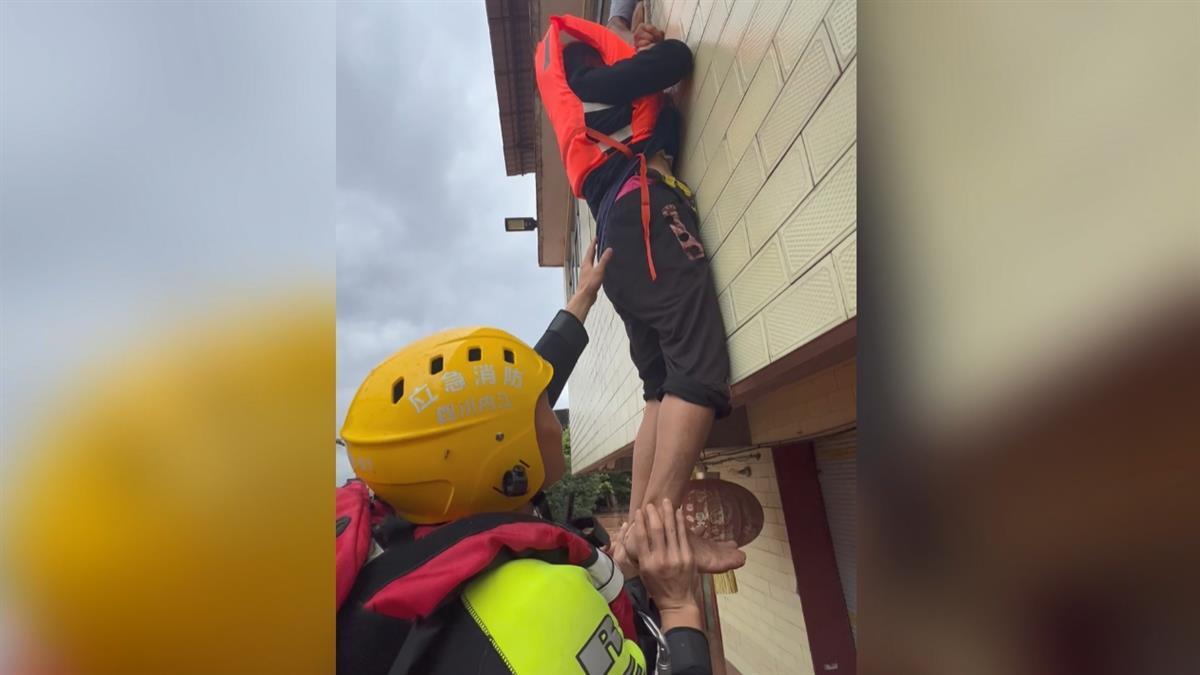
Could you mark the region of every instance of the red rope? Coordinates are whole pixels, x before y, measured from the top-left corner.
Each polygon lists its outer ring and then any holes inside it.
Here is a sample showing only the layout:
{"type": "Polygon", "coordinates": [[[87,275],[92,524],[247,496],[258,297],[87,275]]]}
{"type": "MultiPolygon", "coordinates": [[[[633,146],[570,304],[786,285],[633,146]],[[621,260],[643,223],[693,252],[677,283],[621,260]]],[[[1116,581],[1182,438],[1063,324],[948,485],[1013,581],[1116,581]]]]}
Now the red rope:
{"type": "Polygon", "coordinates": [[[657,274],[651,250],[650,231],[650,199],[648,186],[647,165],[644,154],[638,154],[640,164],[639,173],[641,184],[641,213],[644,244],[651,280],[656,282],[657,274]]]}
{"type": "MultiPolygon", "coordinates": [[[[657,275],[652,253],[650,239],[650,226],[651,222],[650,209],[650,199],[646,159],[643,153],[636,153],[639,164],[641,215],[644,244],[651,281],[656,281],[657,275]]],[[[607,135],[586,127],[585,132],[588,137],[599,143],[609,146],[631,159],[635,156],[631,149],[625,144],[607,135]]]]}

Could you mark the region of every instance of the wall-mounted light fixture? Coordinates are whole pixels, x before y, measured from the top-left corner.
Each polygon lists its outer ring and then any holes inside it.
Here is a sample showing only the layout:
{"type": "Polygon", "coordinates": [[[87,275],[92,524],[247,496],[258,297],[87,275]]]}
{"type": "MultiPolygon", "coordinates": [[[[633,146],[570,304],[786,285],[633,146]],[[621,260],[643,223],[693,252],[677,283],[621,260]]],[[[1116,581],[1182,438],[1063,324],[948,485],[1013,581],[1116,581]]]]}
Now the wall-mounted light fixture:
{"type": "Polygon", "coordinates": [[[505,218],[505,230],[509,232],[517,232],[532,231],[537,228],[537,219],[530,217],[514,217],[512,218],[505,218]]]}

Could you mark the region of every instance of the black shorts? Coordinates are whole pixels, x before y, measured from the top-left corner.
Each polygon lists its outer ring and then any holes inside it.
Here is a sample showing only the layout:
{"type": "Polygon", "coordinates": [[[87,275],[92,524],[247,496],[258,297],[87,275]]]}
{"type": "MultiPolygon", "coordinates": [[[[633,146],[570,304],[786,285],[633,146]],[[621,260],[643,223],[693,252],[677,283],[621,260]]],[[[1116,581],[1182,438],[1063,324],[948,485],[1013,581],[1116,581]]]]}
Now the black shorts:
{"type": "Polygon", "coordinates": [[[660,400],[668,393],[688,401],[713,408],[718,418],[730,414],[730,365],[725,331],[710,270],[710,263],[699,238],[695,210],[689,199],[665,184],[652,171],[650,191],[651,216],[650,243],[657,279],[652,282],[642,233],[640,190],[633,190],[613,204],[605,224],[605,246],[613,248],[613,256],[608,265],[603,283],[604,291],[624,323],[629,339],[631,356],[643,383],[645,400],[660,400]]]}

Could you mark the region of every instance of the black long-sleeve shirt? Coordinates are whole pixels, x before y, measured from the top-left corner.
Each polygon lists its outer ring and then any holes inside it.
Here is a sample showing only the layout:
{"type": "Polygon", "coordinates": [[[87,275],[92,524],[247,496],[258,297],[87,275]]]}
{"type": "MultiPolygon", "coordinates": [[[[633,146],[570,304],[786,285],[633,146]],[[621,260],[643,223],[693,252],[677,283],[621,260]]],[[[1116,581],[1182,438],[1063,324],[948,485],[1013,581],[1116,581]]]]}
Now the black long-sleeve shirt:
{"type": "MultiPolygon", "coordinates": [[[[569,51],[564,63],[569,86],[582,101],[607,104],[614,107],[586,113],[585,122],[588,127],[605,134],[611,134],[629,125],[632,119],[632,102],[636,99],[672,86],[688,75],[692,67],[692,54],[685,43],[672,39],[664,41],[629,58],[608,66],[598,65],[583,58],[571,58],[569,51]]],[[[669,101],[665,101],[651,137],[630,147],[649,156],[661,151],[673,158],[679,154],[681,119],[679,112],[669,101]]],[[[583,185],[584,196],[594,217],[598,214],[600,204],[611,185],[623,177],[630,161],[615,151],[604,163],[589,174],[583,185]]]]}
{"type": "MultiPolygon", "coordinates": [[[[670,650],[671,668],[672,675],[711,675],[712,668],[707,635],[699,629],[688,627],[675,627],[665,632],[664,637],[670,650]]],[[[625,589],[636,609],[647,612],[658,622],[660,618],[657,611],[650,602],[647,590],[640,578],[636,577],[625,581],[625,589]]],[[[643,632],[644,626],[639,618],[635,618],[639,632],[637,639],[645,658],[648,669],[653,670],[652,666],[657,660],[657,643],[648,632],[643,632]]]]}
{"type": "Polygon", "coordinates": [[[667,631],[664,636],[671,652],[671,675],[711,675],[712,671],[708,640],[706,635],[698,629],[689,627],[676,627],[667,631]]]}

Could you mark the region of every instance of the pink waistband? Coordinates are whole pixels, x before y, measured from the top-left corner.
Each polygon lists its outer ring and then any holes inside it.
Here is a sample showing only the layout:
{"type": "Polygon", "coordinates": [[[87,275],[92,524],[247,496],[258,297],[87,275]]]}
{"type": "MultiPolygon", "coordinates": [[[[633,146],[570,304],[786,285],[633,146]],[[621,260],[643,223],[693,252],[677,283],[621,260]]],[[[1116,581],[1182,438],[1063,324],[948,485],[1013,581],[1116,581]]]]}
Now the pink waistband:
{"type": "MultiPolygon", "coordinates": [[[[640,189],[641,185],[641,180],[639,175],[635,174],[628,179],[621,187],[618,192],[615,199],[618,200],[632,191],[640,189]]],[[[651,184],[655,183],[653,179],[647,181],[651,184]]]]}

